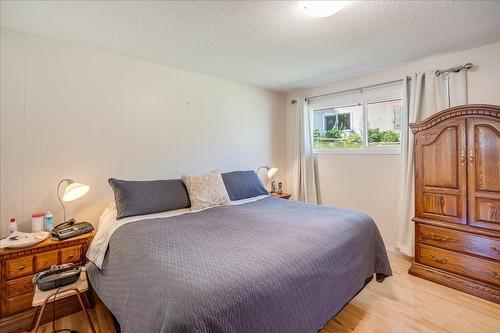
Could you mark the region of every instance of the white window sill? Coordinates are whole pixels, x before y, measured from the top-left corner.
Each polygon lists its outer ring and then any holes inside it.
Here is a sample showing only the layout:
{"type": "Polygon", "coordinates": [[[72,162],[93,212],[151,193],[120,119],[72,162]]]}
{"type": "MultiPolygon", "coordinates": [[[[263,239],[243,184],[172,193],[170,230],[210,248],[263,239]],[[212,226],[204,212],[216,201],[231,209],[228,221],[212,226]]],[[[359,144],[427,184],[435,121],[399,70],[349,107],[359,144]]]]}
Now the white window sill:
{"type": "Polygon", "coordinates": [[[401,152],[400,147],[396,147],[394,148],[376,148],[354,149],[331,149],[313,150],[313,154],[325,154],[348,155],[399,155],[401,152]]]}

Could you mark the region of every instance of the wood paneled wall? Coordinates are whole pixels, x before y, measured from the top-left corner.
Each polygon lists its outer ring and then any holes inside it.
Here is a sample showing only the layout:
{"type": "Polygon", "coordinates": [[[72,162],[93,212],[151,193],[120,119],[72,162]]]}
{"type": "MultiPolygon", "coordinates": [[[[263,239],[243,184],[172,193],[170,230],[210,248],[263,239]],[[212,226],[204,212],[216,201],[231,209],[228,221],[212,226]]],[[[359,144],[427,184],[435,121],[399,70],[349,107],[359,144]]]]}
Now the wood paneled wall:
{"type": "Polygon", "coordinates": [[[31,212],[51,209],[59,222],[61,210],[56,198],[56,184],[61,177],[69,177],[91,186],[89,194],[81,199],[68,204],[67,214],[95,223],[106,204],[112,200],[112,193],[107,183],[107,177],[131,179],[152,179],[177,177],[185,173],[200,173],[217,167],[222,170],[253,169],[264,164],[273,164],[283,171],[284,149],[284,96],[279,93],[214,77],[141,61],[2,29],[1,34],[1,164],[0,215],[1,235],[6,235],[9,216],[17,216],[21,230],[30,230],[31,212]]]}

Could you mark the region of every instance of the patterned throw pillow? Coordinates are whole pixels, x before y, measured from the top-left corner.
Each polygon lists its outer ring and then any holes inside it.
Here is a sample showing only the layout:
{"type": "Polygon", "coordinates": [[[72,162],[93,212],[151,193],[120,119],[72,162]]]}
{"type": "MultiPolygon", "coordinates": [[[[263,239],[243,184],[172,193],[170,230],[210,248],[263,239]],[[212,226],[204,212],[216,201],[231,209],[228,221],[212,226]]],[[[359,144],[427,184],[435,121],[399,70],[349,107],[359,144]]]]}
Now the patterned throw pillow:
{"type": "Polygon", "coordinates": [[[182,180],[183,180],[188,192],[191,204],[191,210],[194,211],[213,206],[222,205],[230,203],[229,197],[219,170],[213,170],[206,174],[194,176],[182,176],[182,180]]]}

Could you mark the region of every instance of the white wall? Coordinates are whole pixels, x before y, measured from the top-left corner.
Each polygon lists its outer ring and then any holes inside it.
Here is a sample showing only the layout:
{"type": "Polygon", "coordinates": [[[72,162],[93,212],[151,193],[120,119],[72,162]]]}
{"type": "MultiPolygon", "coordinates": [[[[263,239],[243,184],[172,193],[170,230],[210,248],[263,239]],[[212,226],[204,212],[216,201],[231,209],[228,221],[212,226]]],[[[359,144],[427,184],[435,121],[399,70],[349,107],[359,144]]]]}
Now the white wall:
{"type": "Polygon", "coordinates": [[[217,167],[224,171],[256,168],[264,163],[276,166],[284,172],[285,148],[285,110],[283,94],[239,83],[169,67],[127,58],[95,50],[82,48],[34,36],[1,29],[1,66],[0,117],[1,125],[0,204],[1,234],[6,235],[9,216],[16,216],[21,230],[30,231],[31,212],[51,210],[56,214],[56,224],[61,218],[61,210],[56,195],[56,185],[61,178],[69,177],[91,186],[91,191],[80,200],[68,203],[68,215],[95,223],[101,211],[112,198],[112,192],[107,182],[108,177],[127,179],[161,179],[178,177],[184,173],[201,173],[217,167]]]}
{"type": "MultiPolygon", "coordinates": [[[[318,180],[320,184],[320,200],[324,204],[351,208],[367,212],[374,218],[380,229],[387,247],[392,248],[393,244],[393,230],[395,221],[398,198],[399,178],[399,155],[339,155],[328,153],[317,153],[318,180]]],[[[306,97],[399,79],[417,72],[424,72],[439,68],[444,69],[468,62],[472,62],[475,66],[468,74],[468,91],[469,103],[495,104],[500,106],[500,42],[481,47],[456,53],[436,56],[411,63],[353,78],[336,81],[320,86],[290,92],[287,96],[287,115],[294,111],[289,101],[300,96],[306,97]]],[[[291,179],[291,147],[287,146],[289,173],[286,179],[291,179]]],[[[287,142],[292,142],[290,125],[287,125],[287,142]]]]}

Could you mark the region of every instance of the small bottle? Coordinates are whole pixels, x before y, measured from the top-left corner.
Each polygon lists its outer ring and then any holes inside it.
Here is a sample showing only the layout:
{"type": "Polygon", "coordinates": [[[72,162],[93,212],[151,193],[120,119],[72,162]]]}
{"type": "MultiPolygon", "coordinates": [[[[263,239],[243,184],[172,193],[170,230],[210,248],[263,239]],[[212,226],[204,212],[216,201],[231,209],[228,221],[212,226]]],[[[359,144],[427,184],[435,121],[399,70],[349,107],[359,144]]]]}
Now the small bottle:
{"type": "Polygon", "coordinates": [[[50,231],[52,230],[53,226],[53,222],[54,218],[53,214],[49,211],[46,212],[44,219],[44,227],[45,231],[51,232],[50,231]]]}
{"type": "Polygon", "coordinates": [[[12,233],[17,232],[17,224],[16,219],[17,218],[14,217],[10,218],[9,230],[9,234],[14,234],[12,233]]]}

